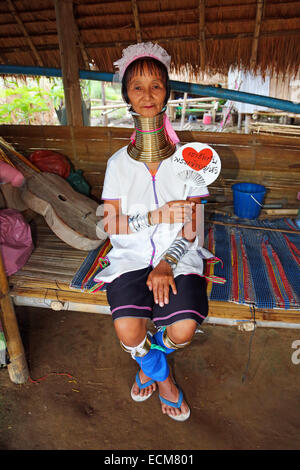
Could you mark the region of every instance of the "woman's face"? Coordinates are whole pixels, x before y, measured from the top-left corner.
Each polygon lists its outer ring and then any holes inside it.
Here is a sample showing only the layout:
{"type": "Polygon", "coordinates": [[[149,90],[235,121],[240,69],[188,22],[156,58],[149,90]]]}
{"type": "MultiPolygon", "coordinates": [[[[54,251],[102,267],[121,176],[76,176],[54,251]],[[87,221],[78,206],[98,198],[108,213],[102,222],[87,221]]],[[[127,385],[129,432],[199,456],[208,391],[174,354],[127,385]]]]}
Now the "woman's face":
{"type": "Polygon", "coordinates": [[[134,111],[144,117],[153,117],[159,113],[160,113],[164,105],[166,94],[166,90],[164,82],[158,70],[152,70],[152,73],[145,67],[142,74],[137,74],[132,77],[127,86],[127,92],[130,103],[134,111]]]}

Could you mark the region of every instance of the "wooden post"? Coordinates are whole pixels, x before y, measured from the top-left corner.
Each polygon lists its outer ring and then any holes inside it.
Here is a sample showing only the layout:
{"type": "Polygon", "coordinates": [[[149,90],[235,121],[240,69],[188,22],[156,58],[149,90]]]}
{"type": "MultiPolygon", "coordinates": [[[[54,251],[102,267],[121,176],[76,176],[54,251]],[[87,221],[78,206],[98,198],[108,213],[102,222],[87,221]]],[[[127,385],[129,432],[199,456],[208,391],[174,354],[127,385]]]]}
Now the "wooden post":
{"type": "Polygon", "coordinates": [[[1,253],[0,251],[0,317],[4,332],[4,335],[6,340],[10,363],[8,365],[8,370],[10,378],[14,383],[19,384],[26,383],[29,377],[29,373],[23,345],[20,334],[12,300],[9,293],[9,288],[1,253]]]}
{"type": "Polygon", "coordinates": [[[238,118],[237,129],[240,130],[241,130],[242,124],[242,113],[240,112],[238,112],[238,118]]]}
{"type": "MultiPolygon", "coordinates": [[[[105,89],[105,85],[103,81],[101,83],[101,88],[102,94],[101,92],[102,98],[102,105],[105,106],[106,104],[105,89]]],[[[103,114],[103,126],[106,127],[108,126],[108,118],[107,114],[103,114]]]]}
{"type": "Polygon", "coordinates": [[[187,102],[186,102],[188,93],[186,91],[184,94],[184,100],[182,108],[181,121],[180,128],[182,131],[184,124],[185,118],[186,106],[187,102]]]}
{"type": "Polygon", "coordinates": [[[248,113],[246,114],[245,115],[245,134],[249,134],[250,132],[251,117],[249,113],[248,113]]]}
{"type": "Polygon", "coordinates": [[[212,104],[211,112],[212,118],[212,122],[214,125],[216,117],[216,113],[217,101],[213,101],[212,104]]]}
{"type": "Polygon", "coordinates": [[[68,125],[73,126],[83,126],[81,95],[79,79],[79,68],[76,44],[76,29],[73,11],[73,4],[72,0],[55,0],[55,7],[57,28],[59,43],[63,81],[65,97],[67,120],[68,125]]]}
{"type": "MultiPolygon", "coordinates": [[[[176,120],[176,110],[175,106],[168,106],[168,110],[169,116],[170,121],[172,122],[176,120]]],[[[170,95],[170,100],[174,100],[175,94],[173,90],[171,90],[170,95]]]]}

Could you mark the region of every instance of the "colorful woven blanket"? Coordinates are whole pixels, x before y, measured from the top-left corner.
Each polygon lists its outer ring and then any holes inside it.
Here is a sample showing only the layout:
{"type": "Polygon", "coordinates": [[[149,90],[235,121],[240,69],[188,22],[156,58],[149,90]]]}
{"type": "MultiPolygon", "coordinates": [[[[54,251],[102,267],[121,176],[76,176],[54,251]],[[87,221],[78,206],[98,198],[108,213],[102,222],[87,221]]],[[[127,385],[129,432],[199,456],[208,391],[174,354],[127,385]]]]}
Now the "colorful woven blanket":
{"type": "Polygon", "coordinates": [[[253,220],[233,218],[228,216],[214,215],[214,221],[206,231],[206,242],[207,248],[222,260],[223,264],[207,265],[207,274],[212,274],[223,277],[228,281],[224,284],[217,284],[208,282],[207,289],[209,300],[228,301],[243,304],[253,305],[258,308],[300,309],[300,231],[292,219],[263,220],[257,219],[253,220]]]}
{"type": "Polygon", "coordinates": [[[98,283],[93,280],[96,275],[109,264],[109,260],[105,257],[111,248],[111,244],[108,238],[100,247],[90,251],[82,264],[76,273],[70,284],[70,287],[75,289],[86,290],[89,292],[95,292],[105,289],[105,284],[102,282],[98,283]]]}
{"type": "MultiPolygon", "coordinates": [[[[226,301],[249,305],[261,308],[300,309],[300,231],[292,219],[263,220],[257,219],[253,220],[233,218],[221,215],[214,215],[213,221],[206,226],[206,241],[205,245],[222,263],[210,262],[206,264],[207,291],[209,300],[226,301]],[[217,282],[221,278],[225,278],[227,282],[217,282]],[[215,283],[209,280],[215,278],[215,283]]],[[[75,275],[70,285],[71,288],[95,292],[105,289],[105,284],[93,282],[95,275],[107,266],[109,262],[106,256],[111,247],[109,238],[101,247],[90,252],[75,275]]]]}

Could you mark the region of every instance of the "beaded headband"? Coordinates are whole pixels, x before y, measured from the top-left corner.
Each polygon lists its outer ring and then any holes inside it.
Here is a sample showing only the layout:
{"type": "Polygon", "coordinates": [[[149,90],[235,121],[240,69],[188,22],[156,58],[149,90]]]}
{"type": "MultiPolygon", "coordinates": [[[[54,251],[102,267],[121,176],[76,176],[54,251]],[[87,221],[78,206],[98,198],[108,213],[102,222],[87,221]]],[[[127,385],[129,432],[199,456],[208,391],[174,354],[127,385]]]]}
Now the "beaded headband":
{"type": "Polygon", "coordinates": [[[154,44],[150,42],[145,43],[140,43],[128,46],[127,48],[122,51],[122,58],[113,63],[118,70],[119,78],[121,82],[127,67],[134,61],[139,58],[144,57],[151,57],[156,59],[163,63],[169,73],[171,58],[166,51],[162,47],[157,44],[154,44]]]}

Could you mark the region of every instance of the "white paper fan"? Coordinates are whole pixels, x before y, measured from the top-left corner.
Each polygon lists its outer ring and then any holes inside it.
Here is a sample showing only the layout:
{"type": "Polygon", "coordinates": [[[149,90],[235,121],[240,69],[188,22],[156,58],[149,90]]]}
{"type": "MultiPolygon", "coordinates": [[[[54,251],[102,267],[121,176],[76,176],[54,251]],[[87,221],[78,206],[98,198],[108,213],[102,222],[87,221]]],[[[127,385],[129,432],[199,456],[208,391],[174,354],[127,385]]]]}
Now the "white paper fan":
{"type": "Polygon", "coordinates": [[[207,186],[214,182],[219,176],[221,169],[221,163],[220,158],[216,151],[211,147],[209,145],[197,142],[192,142],[184,145],[175,152],[172,157],[172,165],[177,176],[187,184],[191,186],[207,186]]]}

